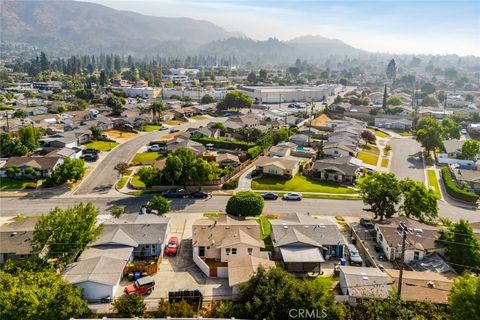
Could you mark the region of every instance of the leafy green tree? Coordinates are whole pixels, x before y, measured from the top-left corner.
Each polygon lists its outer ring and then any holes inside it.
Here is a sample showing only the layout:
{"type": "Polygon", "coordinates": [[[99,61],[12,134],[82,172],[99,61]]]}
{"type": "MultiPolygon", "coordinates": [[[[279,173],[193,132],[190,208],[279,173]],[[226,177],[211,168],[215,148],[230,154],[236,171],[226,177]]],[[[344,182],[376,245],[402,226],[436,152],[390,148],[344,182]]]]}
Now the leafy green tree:
{"type": "Polygon", "coordinates": [[[465,96],[465,101],[472,102],[474,102],[474,95],[470,93],[467,93],[465,96]]]}
{"type": "Polygon", "coordinates": [[[463,144],[461,150],[461,154],[464,159],[470,160],[474,160],[476,156],[480,153],[480,143],[479,141],[470,139],[471,140],[466,140],[463,144]]]}
{"type": "Polygon", "coordinates": [[[179,317],[177,318],[184,317],[189,318],[195,316],[195,312],[192,306],[188,304],[185,300],[181,300],[180,302],[176,303],[171,303],[167,300],[163,299],[160,299],[158,308],[156,314],[157,317],[179,317]]]}
{"type": "Polygon", "coordinates": [[[57,207],[51,211],[48,215],[41,216],[35,226],[32,242],[33,251],[39,254],[44,260],[55,259],[58,266],[64,266],[73,261],[78,253],[84,249],[87,244],[95,240],[102,230],[103,226],[97,226],[96,222],[99,212],[90,202],[86,205],[80,203],[70,208],[63,210],[57,207]]]}
{"type": "Polygon", "coordinates": [[[260,69],[259,72],[259,76],[262,80],[266,80],[267,78],[267,70],[263,69],[260,69]]]}
{"type": "Polygon", "coordinates": [[[114,206],[111,210],[111,215],[116,218],[120,218],[124,213],[124,207],[122,206],[114,206]]]}
{"type": "Polygon", "coordinates": [[[14,100],[15,98],[15,94],[11,92],[8,92],[4,95],[6,100],[9,101],[14,100]]]}
{"type": "Polygon", "coordinates": [[[437,101],[434,97],[427,96],[423,98],[421,104],[423,106],[427,106],[436,107],[438,106],[438,102],[437,101]]]}
{"type": "Polygon", "coordinates": [[[102,131],[99,127],[95,126],[93,126],[88,129],[92,132],[92,136],[94,140],[95,139],[98,140],[101,136],[102,135],[102,131]]]}
{"type": "Polygon", "coordinates": [[[455,279],[449,295],[449,308],[452,320],[475,319],[480,315],[480,277],[475,277],[467,273],[462,276],[455,279]]]}
{"type": "Polygon", "coordinates": [[[426,83],[424,83],[421,87],[421,92],[422,92],[428,95],[429,94],[433,94],[435,92],[435,88],[434,85],[428,82],[426,83]]]}
{"type": "Polygon", "coordinates": [[[261,214],[263,210],[264,206],[264,199],[258,194],[254,192],[250,191],[239,191],[228,200],[226,208],[226,213],[230,215],[237,216],[245,217],[250,216],[257,216],[261,214]]]}
{"type": "Polygon", "coordinates": [[[181,168],[182,170],[182,160],[177,156],[171,153],[167,157],[165,164],[165,168],[163,169],[163,173],[167,181],[171,182],[172,186],[173,185],[179,180],[182,173],[181,168]]]}
{"type": "Polygon", "coordinates": [[[217,100],[210,95],[206,94],[201,98],[201,101],[200,99],[201,104],[208,104],[213,103],[217,100]]]}
{"type": "Polygon", "coordinates": [[[459,139],[460,137],[460,128],[458,124],[451,118],[444,118],[442,121],[443,133],[443,137],[446,139],[459,139]]]}
{"type": "Polygon", "coordinates": [[[106,104],[107,106],[112,109],[112,115],[118,116],[123,112],[124,106],[126,102],[124,98],[115,96],[111,96],[107,98],[106,104]]]}
{"type": "Polygon", "coordinates": [[[417,133],[417,139],[427,151],[431,151],[437,148],[441,148],[443,145],[443,128],[440,124],[435,118],[431,117],[424,117],[419,120],[417,125],[418,129],[416,135],[417,133]]]}
{"type": "Polygon", "coordinates": [[[63,163],[57,166],[52,173],[50,177],[47,177],[44,184],[47,186],[61,185],[69,181],[75,182],[82,179],[84,175],[86,170],[85,161],[81,159],[77,159],[65,158],[63,163]]]}
{"type": "Polygon", "coordinates": [[[369,175],[359,184],[360,194],[364,203],[365,204],[371,207],[363,210],[374,213],[374,219],[380,218],[380,220],[392,217],[396,212],[396,205],[400,202],[401,192],[399,183],[394,174],[390,173],[384,173],[376,172],[370,175],[369,175]]]}
{"type": "Polygon", "coordinates": [[[392,87],[395,88],[396,80],[396,75],[397,69],[395,60],[392,58],[389,62],[387,66],[386,74],[388,79],[392,80],[392,87]]]}
{"type": "Polygon", "coordinates": [[[222,122],[219,122],[215,123],[212,127],[212,128],[217,129],[223,132],[227,131],[226,130],[226,129],[223,123],[222,122]]]}
{"type": "Polygon", "coordinates": [[[385,145],[384,149],[385,155],[388,155],[392,149],[391,145],[387,144],[388,145],[385,145]]]}
{"type": "Polygon", "coordinates": [[[54,319],[65,320],[73,318],[82,318],[89,317],[91,313],[86,302],[82,298],[81,291],[64,280],[61,275],[54,270],[43,267],[34,269],[12,266],[12,261],[8,261],[0,273],[0,319],[7,319],[38,320],[47,320],[54,319]]]}
{"type": "Polygon", "coordinates": [[[141,317],[145,314],[146,310],[146,306],[142,296],[137,293],[125,295],[118,299],[113,302],[113,309],[119,316],[124,317],[141,317]]]}
{"type": "Polygon", "coordinates": [[[160,183],[161,172],[152,166],[144,166],[139,169],[137,173],[139,177],[140,181],[141,181],[145,184],[146,188],[149,188],[155,185],[160,183]]]}
{"type": "Polygon", "coordinates": [[[22,156],[27,154],[29,150],[20,140],[16,138],[12,138],[9,133],[0,133],[0,157],[22,156]]]}
{"type": "Polygon", "coordinates": [[[437,94],[437,98],[440,103],[443,103],[446,99],[447,96],[446,95],[444,91],[442,90],[443,91],[439,91],[437,94]]]}
{"type": "Polygon", "coordinates": [[[392,106],[398,106],[403,104],[401,99],[397,96],[391,95],[393,96],[388,97],[387,101],[387,105],[392,106]]]}
{"type": "Polygon", "coordinates": [[[30,150],[33,150],[39,147],[39,144],[36,133],[33,126],[32,125],[28,125],[21,128],[19,132],[19,136],[21,143],[25,146],[30,150]]]}
{"type": "Polygon", "coordinates": [[[231,312],[238,318],[259,319],[291,319],[292,314],[290,310],[317,310],[318,314],[327,319],[343,319],[344,315],[344,309],[342,305],[335,302],[334,296],[328,285],[315,281],[307,281],[303,279],[299,279],[280,268],[272,268],[268,270],[259,268],[254,276],[250,278],[248,282],[240,286],[239,295],[234,301],[231,312]]]}
{"type": "Polygon", "coordinates": [[[151,200],[148,203],[149,207],[157,211],[159,215],[161,215],[170,211],[171,209],[171,203],[167,199],[162,196],[153,196],[151,200]]]}
{"type": "Polygon", "coordinates": [[[445,253],[449,259],[449,260],[458,265],[457,268],[460,270],[471,267],[476,268],[480,265],[480,240],[476,237],[470,224],[462,218],[459,222],[451,224],[447,229],[442,232],[440,238],[443,242],[446,248],[445,253]]]}
{"type": "Polygon", "coordinates": [[[245,128],[240,128],[237,132],[240,136],[239,140],[245,141],[248,142],[254,142],[258,140],[262,135],[263,133],[260,129],[256,128],[244,127],[245,128]]]}
{"type": "Polygon", "coordinates": [[[13,114],[14,117],[19,118],[24,118],[28,116],[28,112],[22,109],[17,109],[13,114]]]}
{"type": "Polygon", "coordinates": [[[253,71],[249,73],[247,77],[247,81],[250,83],[255,83],[257,82],[257,78],[255,73],[253,71]]]}
{"type": "Polygon", "coordinates": [[[158,120],[157,116],[159,116],[162,112],[166,110],[166,108],[163,102],[164,101],[154,101],[150,106],[150,108],[152,113],[152,117],[155,122],[156,118],[158,120]]]}
{"type": "Polygon", "coordinates": [[[78,98],[89,102],[90,101],[94,98],[94,94],[92,90],[93,89],[81,89],[83,90],[78,90],[75,92],[75,96],[78,98]]]}
{"type": "Polygon", "coordinates": [[[403,201],[400,207],[400,211],[403,211],[406,216],[410,218],[415,218],[422,222],[428,223],[432,223],[438,218],[438,207],[436,194],[431,190],[426,187],[424,183],[418,182],[407,178],[399,182],[403,197],[403,201]]]}
{"type": "Polygon", "coordinates": [[[238,111],[242,108],[250,108],[253,102],[252,99],[243,93],[239,91],[233,90],[235,91],[229,91],[221,101],[217,104],[217,108],[222,109],[220,110],[235,109],[238,111]]]}
{"type": "Polygon", "coordinates": [[[33,99],[35,96],[33,92],[31,91],[26,91],[23,95],[26,100],[26,105],[28,109],[29,106],[29,100],[33,99]]]}
{"type": "Polygon", "coordinates": [[[181,163],[181,167],[176,168],[180,171],[180,175],[178,181],[185,187],[187,183],[192,180],[193,167],[196,160],[196,156],[190,149],[184,148],[179,148],[172,153],[179,158],[181,163]]]}
{"type": "Polygon", "coordinates": [[[214,169],[211,164],[204,160],[200,158],[198,158],[194,163],[192,169],[191,177],[193,182],[194,182],[199,186],[199,190],[202,190],[202,187],[204,183],[208,181],[213,179],[214,173],[214,169]]]}

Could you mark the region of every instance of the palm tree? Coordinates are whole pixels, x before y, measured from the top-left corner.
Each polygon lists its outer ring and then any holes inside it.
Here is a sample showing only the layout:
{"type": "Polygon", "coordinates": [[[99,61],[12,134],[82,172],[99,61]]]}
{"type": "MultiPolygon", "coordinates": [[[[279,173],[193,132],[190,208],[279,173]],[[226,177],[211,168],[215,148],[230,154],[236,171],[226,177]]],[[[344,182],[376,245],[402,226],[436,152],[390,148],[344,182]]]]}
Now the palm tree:
{"type": "Polygon", "coordinates": [[[158,116],[160,113],[166,109],[164,105],[163,101],[159,100],[154,102],[150,105],[151,110],[153,119],[154,122],[158,113],[158,116]]]}

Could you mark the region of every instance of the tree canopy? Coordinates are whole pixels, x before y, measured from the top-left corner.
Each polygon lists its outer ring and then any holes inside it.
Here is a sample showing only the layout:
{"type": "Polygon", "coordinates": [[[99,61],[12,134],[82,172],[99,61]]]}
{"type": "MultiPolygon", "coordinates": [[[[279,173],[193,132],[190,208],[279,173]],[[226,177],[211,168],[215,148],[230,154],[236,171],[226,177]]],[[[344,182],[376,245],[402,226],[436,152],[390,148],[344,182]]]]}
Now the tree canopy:
{"type": "Polygon", "coordinates": [[[407,178],[399,182],[403,197],[403,200],[400,209],[408,218],[415,218],[424,223],[433,223],[438,216],[438,208],[437,197],[433,190],[427,188],[424,183],[416,181],[407,178]]]}
{"type": "Polygon", "coordinates": [[[474,319],[480,315],[480,277],[475,277],[467,273],[462,276],[455,279],[449,295],[449,308],[451,316],[453,320],[474,319]]]}
{"type": "Polygon", "coordinates": [[[239,191],[228,200],[226,208],[226,213],[230,215],[245,217],[250,216],[257,216],[261,214],[263,210],[264,204],[264,199],[258,194],[254,192],[250,191],[239,191]]]}
{"type": "Polygon", "coordinates": [[[480,143],[479,141],[470,139],[471,140],[466,140],[463,144],[461,149],[461,153],[462,157],[468,160],[474,160],[476,156],[480,153],[480,143]]]}
{"type": "Polygon", "coordinates": [[[122,317],[140,317],[144,315],[146,311],[146,306],[144,301],[142,295],[136,293],[124,295],[118,299],[113,302],[113,309],[116,313],[122,317]]]}
{"type": "Polygon", "coordinates": [[[417,126],[418,130],[417,131],[417,139],[427,151],[431,151],[437,148],[441,148],[443,145],[443,128],[439,122],[435,118],[431,117],[424,117],[419,120],[417,126]]]}
{"type": "Polygon", "coordinates": [[[157,211],[159,215],[161,215],[170,211],[171,209],[171,202],[162,196],[153,196],[151,200],[149,200],[148,204],[152,209],[157,211]]]}
{"type": "Polygon", "coordinates": [[[64,162],[56,167],[49,177],[46,178],[44,184],[47,186],[61,185],[69,181],[75,182],[82,179],[85,173],[86,169],[85,165],[85,161],[81,159],[72,159],[68,157],[64,159],[64,162]]]}
{"type": "Polygon", "coordinates": [[[236,109],[238,111],[239,109],[246,108],[250,108],[253,102],[252,99],[243,93],[239,91],[233,90],[235,91],[229,91],[225,96],[217,105],[218,108],[222,110],[232,109],[236,109]]]}
{"type": "Polygon", "coordinates": [[[382,220],[393,216],[396,211],[396,206],[400,201],[401,192],[399,184],[394,174],[392,173],[382,173],[376,172],[367,176],[359,185],[360,193],[364,203],[371,207],[365,210],[373,213],[375,219],[379,217],[382,220]]]}
{"type": "Polygon", "coordinates": [[[460,270],[467,269],[470,267],[476,268],[476,272],[479,272],[480,260],[480,240],[476,237],[470,224],[462,218],[459,222],[450,224],[446,230],[442,231],[440,239],[442,240],[446,248],[445,253],[449,260],[458,265],[456,268],[460,270]]]}
{"type": "Polygon", "coordinates": [[[116,96],[111,96],[107,98],[106,104],[107,106],[112,109],[112,115],[116,115],[117,116],[121,114],[123,112],[124,106],[126,102],[124,98],[116,96]]]}

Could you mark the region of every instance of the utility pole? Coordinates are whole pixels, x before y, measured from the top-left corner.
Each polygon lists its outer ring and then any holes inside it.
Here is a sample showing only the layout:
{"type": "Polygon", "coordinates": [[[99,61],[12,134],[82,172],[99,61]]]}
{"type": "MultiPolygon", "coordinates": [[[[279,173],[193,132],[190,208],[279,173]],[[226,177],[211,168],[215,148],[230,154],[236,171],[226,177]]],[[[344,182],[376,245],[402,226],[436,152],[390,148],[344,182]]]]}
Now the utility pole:
{"type": "Polygon", "coordinates": [[[398,291],[397,294],[399,299],[401,298],[401,294],[403,277],[403,268],[404,270],[403,264],[404,266],[405,249],[407,233],[408,228],[403,222],[399,225],[402,230],[402,245],[400,266],[399,275],[398,291]]]}
{"type": "Polygon", "coordinates": [[[6,123],[7,127],[6,128],[6,132],[9,132],[9,115],[7,110],[5,111],[6,123]]]}
{"type": "Polygon", "coordinates": [[[311,145],[311,131],[313,116],[313,112],[314,106],[313,97],[311,100],[311,109],[309,119],[309,129],[308,142],[309,148],[311,145]]]}

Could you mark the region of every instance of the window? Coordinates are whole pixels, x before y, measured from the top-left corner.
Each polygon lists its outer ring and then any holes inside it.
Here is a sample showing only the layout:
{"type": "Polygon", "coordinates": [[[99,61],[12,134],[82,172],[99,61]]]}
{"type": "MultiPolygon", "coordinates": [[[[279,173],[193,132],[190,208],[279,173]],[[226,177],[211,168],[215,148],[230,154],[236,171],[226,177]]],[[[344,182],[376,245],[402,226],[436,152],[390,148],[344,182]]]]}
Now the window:
{"type": "Polygon", "coordinates": [[[419,260],[419,256],[421,254],[417,251],[414,251],[414,260],[419,260]]]}
{"type": "Polygon", "coordinates": [[[236,255],[237,253],[237,248],[232,248],[231,251],[232,255],[236,255]]]}
{"type": "Polygon", "coordinates": [[[230,248],[226,248],[226,255],[230,255],[231,249],[230,248]]]}
{"type": "Polygon", "coordinates": [[[248,255],[252,255],[253,251],[253,248],[249,248],[247,249],[248,255]]]}

